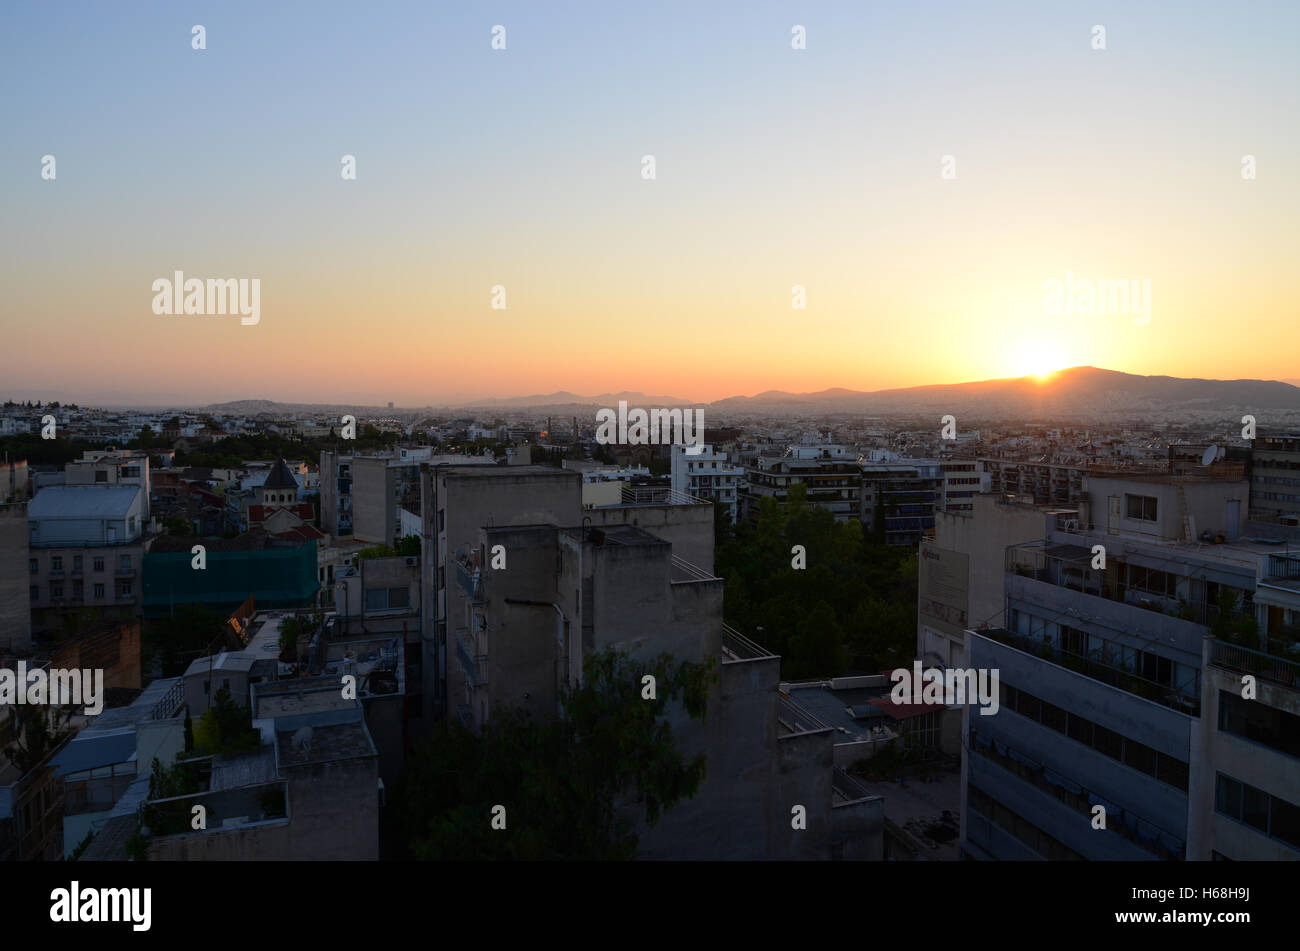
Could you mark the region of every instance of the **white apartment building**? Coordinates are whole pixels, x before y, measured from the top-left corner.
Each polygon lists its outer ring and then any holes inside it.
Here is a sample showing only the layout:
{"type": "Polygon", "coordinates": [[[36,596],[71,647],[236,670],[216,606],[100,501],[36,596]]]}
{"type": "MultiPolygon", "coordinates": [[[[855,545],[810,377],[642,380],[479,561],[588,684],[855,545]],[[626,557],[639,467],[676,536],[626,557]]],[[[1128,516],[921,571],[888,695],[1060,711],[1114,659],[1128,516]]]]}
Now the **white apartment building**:
{"type": "Polygon", "coordinates": [[[714,501],[724,506],[732,523],[737,521],[739,488],[745,483],[745,471],[742,466],[732,463],[725,453],[715,451],[711,444],[692,447],[674,443],[671,448],[671,488],[676,493],[714,501]]]}

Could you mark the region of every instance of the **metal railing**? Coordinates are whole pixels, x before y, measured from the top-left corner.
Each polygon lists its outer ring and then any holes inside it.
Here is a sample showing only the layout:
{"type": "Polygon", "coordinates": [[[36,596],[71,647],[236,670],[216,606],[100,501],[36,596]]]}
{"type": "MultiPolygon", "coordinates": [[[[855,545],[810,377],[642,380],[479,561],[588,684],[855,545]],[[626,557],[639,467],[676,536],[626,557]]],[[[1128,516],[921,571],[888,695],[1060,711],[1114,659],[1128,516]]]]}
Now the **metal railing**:
{"type": "Polygon", "coordinates": [[[1150,680],[1126,668],[1108,662],[1096,656],[1079,654],[1060,647],[1048,641],[1019,634],[1003,628],[989,628],[974,632],[979,635],[1055,663],[1066,669],[1183,713],[1198,716],[1200,711],[1199,685],[1194,678],[1182,684],[1167,684],[1150,680]]]}
{"type": "Polygon", "coordinates": [[[1212,640],[1209,651],[1209,663],[1230,670],[1248,673],[1272,683],[1290,687],[1300,683],[1300,663],[1260,651],[1216,640],[1212,640]]]}
{"type": "Polygon", "coordinates": [[[172,685],[154,707],[149,717],[153,720],[170,719],[179,707],[184,697],[184,679],[178,679],[176,683],[172,685]]]}
{"type": "Polygon", "coordinates": [[[785,727],[790,733],[806,733],[833,729],[814,715],[784,695],[780,699],[778,711],[778,720],[781,726],[785,727]]]}
{"type": "Polygon", "coordinates": [[[723,662],[778,657],[728,625],[724,624],[722,629],[721,642],[724,655],[723,662]]]}
{"type": "MultiPolygon", "coordinates": [[[[1069,807],[1091,817],[1093,807],[1099,802],[1109,802],[1069,776],[1048,768],[1038,760],[1015,749],[1000,739],[987,736],[987,744],[978,740],[979,732],[972,729],[969,749],[991,760],[1021,779],[1050,794],[1069,807]],[[1055,776],[1058,781],[1054,782],[1048,775],[1055,776]]],[[[1145,850],[1167,860],[1182,860],[1185,856],[1186,844],[1183,838],[1167,831],[1128,809],[1112,809],[1108,808],[1107,827],[1145,850]]]]}

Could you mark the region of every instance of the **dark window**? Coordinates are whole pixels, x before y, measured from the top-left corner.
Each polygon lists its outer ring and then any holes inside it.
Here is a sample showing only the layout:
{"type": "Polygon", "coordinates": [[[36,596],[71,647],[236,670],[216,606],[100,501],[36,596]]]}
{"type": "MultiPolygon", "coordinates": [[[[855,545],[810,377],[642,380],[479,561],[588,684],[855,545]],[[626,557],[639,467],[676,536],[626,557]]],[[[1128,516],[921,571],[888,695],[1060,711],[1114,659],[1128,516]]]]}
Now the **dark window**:
{"type": "Polygon", "coordinates": [[[1124,760],[1125,764],[1146,774],[1153,777],[1156,775],[1156,751],[1148,746],[1126,738],[1124,760]]]}
{"type": "Polygon", "coordinates": [[[1039,721],[1041,717],[1041,701],[1036,697],[1022,692],[1019,694],[1017,710],[1020,714],[1034,721],[1039,721]]]}
{"type": "Polygon", "coordinates": [[[1188,790],[1189,776],[1189,768],[1187,763],[1161,753],[1157,753],[1157,778],[1171,786],[1184,790],[1188,790]]]}
{"type": "Polygon", "coordinates": [[[1242,818],[1245,823],[1263,832],[1268,832],[1269,795],[1254,787],[1242,784],[1242,818]]]}
{"type": "Polygon", "coordinates": [[[1091,721],[1073,714],[1068,715],[1068,734],[1070,738],[1088,746],[1093,746],[1093,725],[1091,721]]]}
{"type": "Polygon", "coordinates": [[[409,592],[409,588],[405,587],[395,587],[388,590],[388,606],[391,608],[408,608],[410,603],[409,592]]]}
{"type": "Polygon", "coordinates": [[[1155,497],[1125,494],[1127,518],[1149,521],[1155,521],[1157,517],[1157,498],[1155,497]]]}
{"type": "Polygon", "coordinates": [[[1230,817],[1239,819],[1241,815],[1242,788],[1240,783],[1222,774],[1218,774],[1216,786],[1216,811],[1230,817]]]}
{"type": "Polygon", "coordinates": [[[1060,733],[1067,733],[1067,713],[1063,709],[1044,701],[1042,705],[1042,724],[1060,733]]]}
{"type": "Polygon", "coordinates": [[[1273,797],[1271,815],[1271,835],[1288,843],[1296,848],[1300,848],[1300,807],[1277,797],[1273,797]]]}
{"type": "Polygon", "coordinates": [[[1300,757],[1300,717],[1255,701],[1242,700],[1236,693],[1220,691],[1219,729],[1269,747],[1292,756],[1300,757]]]}
{"type": "Polygon", "coordinates": [[[1094,725],[1094,745],[1098,751],[1116,760],[1122,760],[1123,736],[1099,725],[1094,725]]]}

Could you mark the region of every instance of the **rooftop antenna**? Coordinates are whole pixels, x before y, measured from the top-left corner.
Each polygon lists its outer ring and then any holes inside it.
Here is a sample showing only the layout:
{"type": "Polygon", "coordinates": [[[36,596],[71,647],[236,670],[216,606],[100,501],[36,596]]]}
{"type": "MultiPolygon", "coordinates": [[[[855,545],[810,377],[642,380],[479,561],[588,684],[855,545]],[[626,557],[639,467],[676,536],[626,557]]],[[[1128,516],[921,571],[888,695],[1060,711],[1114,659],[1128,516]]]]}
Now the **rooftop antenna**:
{"type": "Polygon", "coordinates": [[[1202,456],[1200,464],[1204,467],[1209,467],[1219,456],[1220,450],[1217,444],[1212,444],[1207,447],[1202,456]]]}

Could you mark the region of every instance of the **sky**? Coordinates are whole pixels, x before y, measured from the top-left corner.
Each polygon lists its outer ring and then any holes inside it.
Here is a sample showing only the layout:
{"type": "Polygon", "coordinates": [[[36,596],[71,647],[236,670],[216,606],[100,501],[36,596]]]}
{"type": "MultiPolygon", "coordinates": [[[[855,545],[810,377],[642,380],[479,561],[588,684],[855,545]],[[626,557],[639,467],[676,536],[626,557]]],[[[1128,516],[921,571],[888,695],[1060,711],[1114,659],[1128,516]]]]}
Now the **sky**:
{"type": "Polygon", "coordinates": [[[1300,348],[1300,3],[660,3],[225,3],[3,3],[0,17],[0,398],[199,403],[240,399],[421,405],[564,390],[586,395],[627,390],[704,400],[771,390],[872,389],[1017,376],[1084,364],[1143,374],[1227,378],[1295,379],[1300,348]],[[153,283],[180,270],[186,277],[260,280],[260,318],[155,314],[153,283]],[[1069,277],[1150,282],[1147,320],[1097,304],[1052,313],[1047,288],[1069,277]],[[356,180],[341,177],[343,155],[356,156],[356,180]],[[805,27],[806,49],[791,49],[794,25],[805,27]],[[505,50],[492,50],[493,26],[505,26],[505,50]],[[204,26],[206,49],[192,49],[193,25],[204,26]],[[495,286],[505,288],[505,309],[492,308],[495,286]]]}

